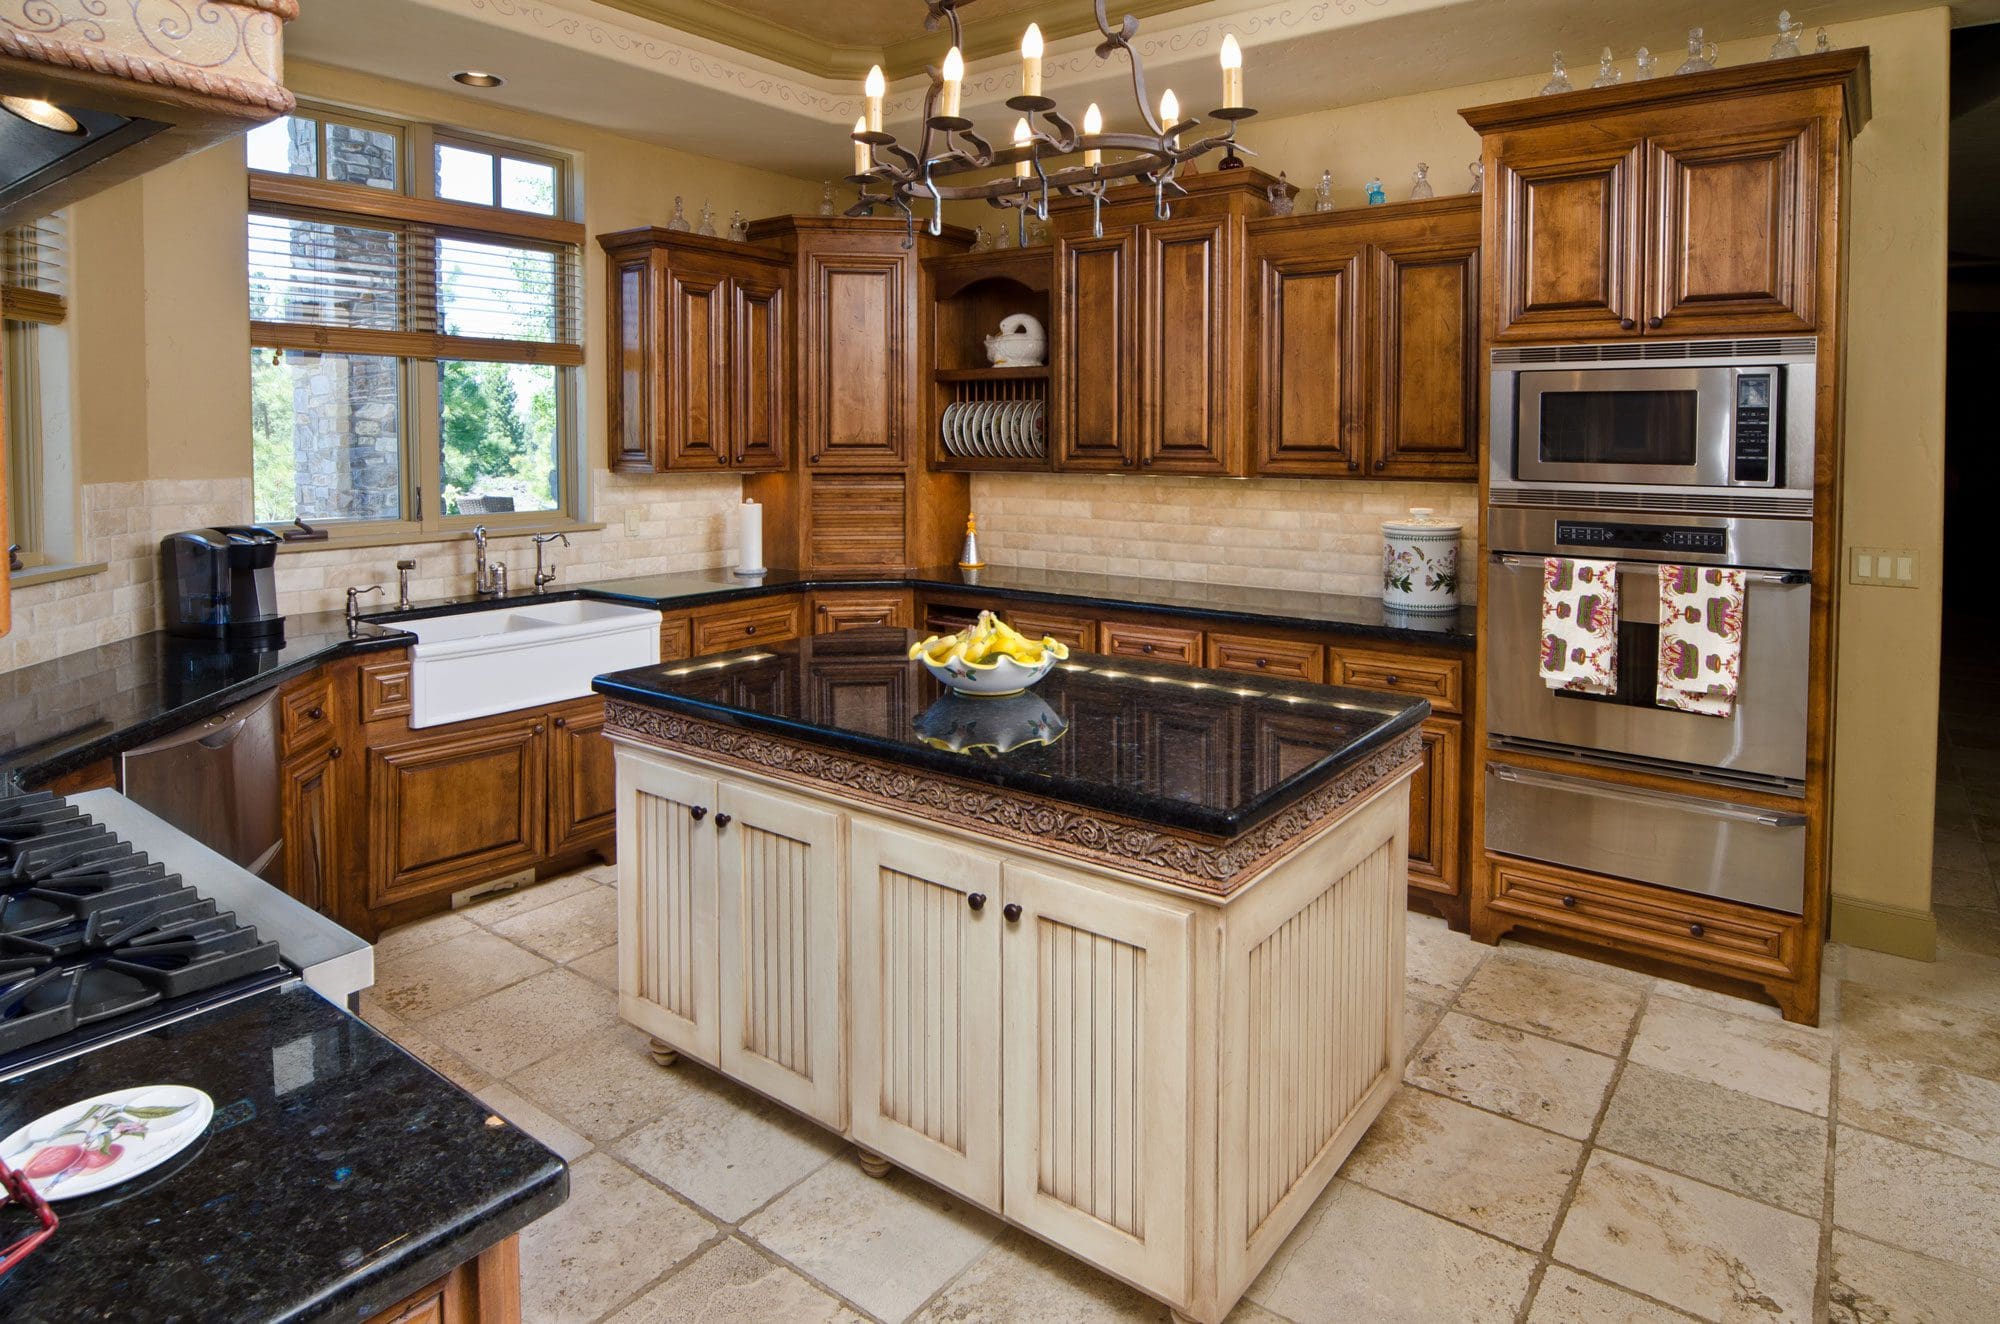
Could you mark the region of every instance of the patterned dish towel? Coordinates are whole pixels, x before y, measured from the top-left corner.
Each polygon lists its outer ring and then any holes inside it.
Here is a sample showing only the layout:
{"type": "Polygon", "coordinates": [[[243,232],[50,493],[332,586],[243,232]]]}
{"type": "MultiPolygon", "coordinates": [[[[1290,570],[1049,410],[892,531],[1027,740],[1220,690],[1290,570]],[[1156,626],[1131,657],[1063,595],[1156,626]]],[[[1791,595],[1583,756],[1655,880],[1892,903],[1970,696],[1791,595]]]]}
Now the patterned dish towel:
{"type": "Polygon", "coordinates": [[[1690,713],[1727,718],[1732,715],[1738,697],[1745,624],[1746,578],[1742,570],[1695,566],[1662,566],[1659,575],[1661,597],[1657,685],[1659,705],[1690,713]]]}
{"type": "Polygon", "coordinates": [[[1619,596],[1616,562],[1555,557],[1545,558],[1539,671],[1549,689],[1607,695],[1616,693],[1619,596]]]}

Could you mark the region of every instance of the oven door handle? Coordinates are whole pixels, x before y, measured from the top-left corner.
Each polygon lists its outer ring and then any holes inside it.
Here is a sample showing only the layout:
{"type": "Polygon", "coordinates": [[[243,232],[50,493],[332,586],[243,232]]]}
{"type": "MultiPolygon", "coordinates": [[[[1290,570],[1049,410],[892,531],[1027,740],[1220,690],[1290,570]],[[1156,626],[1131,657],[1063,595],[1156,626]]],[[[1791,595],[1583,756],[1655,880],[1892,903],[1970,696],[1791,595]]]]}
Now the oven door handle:
{"type": "Polygon", "coordinates": [[[1487,773],[1501,780],[1527,785],[1590,795],[1605,799],[1691,810],[1766,827],[1781,829],[1803,827],[1808,821],[1803,813],[1785,813],[1698,797],[1648,790],[1496,764],[1488,764],[1487,773]]]}
{"type": "MultiPolygon", "coordinates": [[[[1742,569],[1746,582],[1770,585],[1788,585],[1809,584],[1811,580],[1810,572],[1801,570],[1778,570],[1742,569]]],[[[1510,569],[1542,569],[1546,558],[1494,552],[1492,558],[1495,563],[1510,569]]],[[[1648,568],[1656,568],[1661,562],[1616,560],[1620,573],[1638,573],[1648,568]]],[[[1698,566],[1703,563],[1687,562],[1698,566]]]]}

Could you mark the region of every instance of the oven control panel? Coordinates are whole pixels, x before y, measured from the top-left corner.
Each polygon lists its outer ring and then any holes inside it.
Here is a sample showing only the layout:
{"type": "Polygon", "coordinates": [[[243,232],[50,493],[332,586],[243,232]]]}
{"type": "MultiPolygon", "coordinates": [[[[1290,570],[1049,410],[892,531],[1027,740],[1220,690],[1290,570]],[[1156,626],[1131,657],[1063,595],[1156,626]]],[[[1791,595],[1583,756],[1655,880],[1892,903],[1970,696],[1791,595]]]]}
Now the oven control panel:
{"type": "Polygon", "coordinates": [[[1638,524],[1602,521],[1579,521],[1557,520],[1554,539],[1559,545],[1627,551],[1653,552],[1667,554],[1725,556],[1729,550],[1729,530],[1720,528],[1656,524],[1638,524]]]}
{"type": "Polygon", "coordinates": [[[1732,483],[1739,485],[1769,485],[1773,479],[1772,430],[1777,371],[1773,368],[1740,372],[1735,387],[1732,463],[1732,483]]]}

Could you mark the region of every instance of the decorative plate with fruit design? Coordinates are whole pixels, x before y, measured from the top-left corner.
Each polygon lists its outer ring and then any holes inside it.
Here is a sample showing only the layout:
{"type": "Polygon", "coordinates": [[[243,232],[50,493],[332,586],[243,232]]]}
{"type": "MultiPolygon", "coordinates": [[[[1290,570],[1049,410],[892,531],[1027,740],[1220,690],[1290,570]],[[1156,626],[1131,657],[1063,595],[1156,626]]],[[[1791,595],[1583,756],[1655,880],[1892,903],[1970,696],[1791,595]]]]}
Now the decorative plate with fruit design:
{"type": "Polygon", "coordinates": [[[212,1099],[201,1090],[179,1085],[153,1085],[102,1094],[44,1115],[0,1140],[0,1159],[26,1177],[44,1199],[53,1202],[94,1193],[141,1175],[173,1157],[203,1134],[214,1113],[212,1099]]]}

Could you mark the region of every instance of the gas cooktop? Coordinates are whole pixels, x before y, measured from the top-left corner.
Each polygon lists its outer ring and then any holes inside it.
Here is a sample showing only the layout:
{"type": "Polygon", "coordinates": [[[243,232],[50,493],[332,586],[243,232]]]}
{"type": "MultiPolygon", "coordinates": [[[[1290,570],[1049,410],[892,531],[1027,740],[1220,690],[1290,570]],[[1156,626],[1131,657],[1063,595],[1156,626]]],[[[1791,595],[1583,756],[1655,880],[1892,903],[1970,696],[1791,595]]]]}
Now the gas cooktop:
{"type": "Polygon", "coordinates": [[[261,939],[258,932],[90,815],[58,796],[44,792],[0,798],[0,1077],[295,978],[280,958],[278,942],[261,939]]]}

